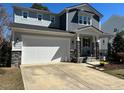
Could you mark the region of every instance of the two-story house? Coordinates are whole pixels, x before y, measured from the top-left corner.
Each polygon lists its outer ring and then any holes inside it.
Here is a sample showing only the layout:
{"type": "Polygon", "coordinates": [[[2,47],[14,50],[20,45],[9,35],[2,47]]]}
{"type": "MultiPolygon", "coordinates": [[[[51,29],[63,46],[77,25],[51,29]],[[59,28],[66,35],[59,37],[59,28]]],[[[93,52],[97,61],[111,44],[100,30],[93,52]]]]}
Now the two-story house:
{"type": "MultiPolygon", "coordinates": [[[[12,25],[11,25],[13,33],[12,34],[13,39],[12,42],[12,62],[14,63],[18,62],[22,64],[36,64],[54,62],[62,62],[60,61],[68,62],[72,60],[71,56],[71,51],[75,51],[76,52],[77,62],[79,57],[89,56],[96,57],[98,54],[98,46],[99,38],[103,33],[100,29],[100,23],[99,25],[100,19],[104,16],[100,13],[90,5],[83,3],[85,4],[81,4],[65,8],[64,10],[57,14],[42,10],[33,9],[31,8],[27,8],[15,6],[13,8],[14,12],[13,17],[14,17],[14,21],[12,25]]],[[[72,53],[73,56],[75,54],[73,53],[72,53]]]]}

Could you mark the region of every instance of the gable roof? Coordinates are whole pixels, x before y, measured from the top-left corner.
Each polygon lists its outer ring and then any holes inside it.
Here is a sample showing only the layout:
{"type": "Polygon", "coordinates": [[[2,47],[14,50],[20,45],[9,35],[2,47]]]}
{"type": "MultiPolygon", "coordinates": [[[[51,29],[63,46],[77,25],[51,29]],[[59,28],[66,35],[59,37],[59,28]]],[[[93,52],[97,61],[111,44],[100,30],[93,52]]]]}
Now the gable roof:
{"type": "Polygon", "coordinates": [[[36,9],[32,8],[24,7],[17,6],[13,6],[14,9],[21,9],[27,11],[38,12],[39,14],[39,12],[48,14],[59,15],[66,11],[67,10],[75,8],[78,8],[83,6],[87,6],[98,15],[101,17],[102,17],[104,16],[93,7],[89,4],[87,3],[82,3],[80,4],[71,6],[64,8],[65,9],[60,12],[61,13],[56,14],[58,13],[53,13],[49,11],[41,10],[36,9]]]}
{"type": "Polygon", "coordinates": [[[86,26],[78,28],[78,30],[86,28],[90,28],[91,27],[95,29],[95,30],[99,32],[104,33],[103,31],[97,28],[92,25],[90,26],[86,26]]]}
{"type": "Polygon", "coordinates": [[[88,35],[96,36],[97,35],[102,36],[104,33],[100,30],[93,26],[88,26],[84,27],[77,28],[79,29],[76,31],[75,32],[79,34],[88,35]]]}
{"type": "Polygon", "coordinates": [[[87,6],[98,15],[101,17],[102,17],[104,16],[93,7],[89,4],[87,3],[82,3],[80,4],[68,7],[64,8],[68,10],[71,9],[78,8],[83,6],[87,6]]]}

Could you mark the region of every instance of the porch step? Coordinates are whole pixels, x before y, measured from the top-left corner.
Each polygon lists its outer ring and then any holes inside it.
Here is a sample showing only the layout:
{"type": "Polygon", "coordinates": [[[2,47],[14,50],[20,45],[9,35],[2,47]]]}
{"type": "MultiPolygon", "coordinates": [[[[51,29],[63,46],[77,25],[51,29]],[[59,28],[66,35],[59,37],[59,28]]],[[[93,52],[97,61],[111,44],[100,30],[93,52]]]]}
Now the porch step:
{"type": "Polygon", "coordinates": [[[88,57],[87,60],[86,57],[80,57],[79,60],[81,64],[83,61],[84,60],[86,59],[86,63],[87,62],[95,62],[99,61],[95,58],[97,57],[88,57]]]}
{"type": "Polygon", "coordinates": [[[88,57],[87,60],[87,62],[93,62],[97,61],[96,58],[97,57],[88,57]]]}

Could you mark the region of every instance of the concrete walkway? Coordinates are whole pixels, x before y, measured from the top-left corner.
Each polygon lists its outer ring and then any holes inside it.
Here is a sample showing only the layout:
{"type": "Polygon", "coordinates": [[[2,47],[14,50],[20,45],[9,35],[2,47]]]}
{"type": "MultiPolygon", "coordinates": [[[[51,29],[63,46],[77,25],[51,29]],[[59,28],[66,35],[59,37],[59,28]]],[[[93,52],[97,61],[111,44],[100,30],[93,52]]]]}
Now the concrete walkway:
{"type": "Polygon", "coordinates": [[[68,89],[74,90],[85,89],[96,89],[94,90],[101,89],[124,89],[124,80],[120,79],[119,79],[115,77],[99,71],[89,68],[81,64],[66,63],[64,64],[57,64],[39,65],[22,65],[21,68],[22,75],[24,83],[25,90],[26,89],[32,89],[32,90],[36,89],[47,90],[68,89]]]}

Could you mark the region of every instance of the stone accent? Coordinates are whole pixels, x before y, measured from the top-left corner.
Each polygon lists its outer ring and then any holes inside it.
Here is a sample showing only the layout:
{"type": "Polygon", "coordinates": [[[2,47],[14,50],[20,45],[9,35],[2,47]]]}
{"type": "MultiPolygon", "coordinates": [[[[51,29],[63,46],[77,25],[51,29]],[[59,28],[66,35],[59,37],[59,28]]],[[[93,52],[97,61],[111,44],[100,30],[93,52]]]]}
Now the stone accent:
{"type": "Polygon", "coordinates": [[[20,65],[21,63],[21,51],[12,51],[12,55],[11,62],[12,66],[16,66],[16,67],[20,65]]]}
{"type": "Polygon", "coordinates": [[[80,41],[77,41],[77,63],[80,63],[79,59],[80,55],[80,41]]]}
{"type": "Polygon", "coordinates": [[[100,43],[96,42],[96,57],[99,58],[99,44],[100,43]]]}

